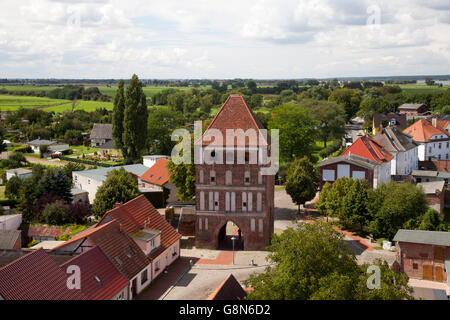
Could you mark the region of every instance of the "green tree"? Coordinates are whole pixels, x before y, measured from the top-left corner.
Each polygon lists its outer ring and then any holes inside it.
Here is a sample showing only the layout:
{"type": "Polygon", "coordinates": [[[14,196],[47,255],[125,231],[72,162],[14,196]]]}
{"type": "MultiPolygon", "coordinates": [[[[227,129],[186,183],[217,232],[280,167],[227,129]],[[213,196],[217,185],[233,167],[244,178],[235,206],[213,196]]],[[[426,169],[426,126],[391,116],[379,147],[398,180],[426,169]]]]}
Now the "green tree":
{"type": "Polygon", "coordinates": [[[42,216],[45,222],[46,223],[50,225],[61,225],[67,222],[67,213],[66,215],[67,206],[63,201],[59,200],[56,201],[52,203],[47,204],[42,212],[42,216]]]}
{"type": "Polygon", "coordinates": [[[442,222],[440,218],[439,212],[433,209],[428,209],[420,220],[421,220],[418,228],[419,230],[438,231],[447,231],[446,227],[442,222]]]}
{"type": "Polygon", "coordinates": [[[424,191],[421,188],[409,183],[397,183],[392,181],[388,184],[382,184],[376,189],[370,191],[368,205],[369,215],[373,218],[369,225],[369,231],[377,238],[385,238],[392,239],[398,230],[402,228],[411,219],[416,219],[424,214],[428,208],[428,205],[424,191]]]}
{"type": "Polygon", "coordinates": [[[309,110],[312,115],[313,119],[319,122],[318,127],[318,132],[320,137],[324,143],[324,148],[328,147],[327,146],[327,142],[330,138],[340,140],[343,136],[345,132],[346,114],[344,108],[340,105],[333,103],[325,101],[309,100],[304,100],[300,103],[303,105],[309,110]]]}
{"type": "Polygon", "coordinates": [[[184,119],[183,115],[179,112],[168,110],[163,110],[157,109],[151,111],[148,116],[148,142],[151,155],[152,154],[170,155],[173,147],[175,146],[176,142],[171,140],[171,135],[172,131],[178,127],[182,126],[184,123],[184,119]]]}
{"type": "Polygon", "coordinates": [[[328,223],[328,217],[332,215],[334,213],[333,212],[329,206],[330,201],[329,197],[332,191],[332,186],[333,185],[328,182],[326,182],[322,187],[321,191],[320,192],[318,201],[317,201],[315,206],[319,213],[326,216],[327,221],[328,223]]]}
{"type": "Polygon", "coordinates": [[[121,149],[123,154],[124,158],[127,158],[127,151],[128,151],[123,142],[124,134],[123,136],[124,130],[124,117],[125,107],[124,84],[124,80],[119,80],[118,84],[118,88],[115,95],[113,105],[114,105],[113,109],[112,130],[112,135],[114,139],[114,143],[117,148],[121,149]]]}
{"type": "Polygon", "coordinates": [[[43,174],[40,178],[37,184],[36,189],[36,198],[38,198],[45,193],[52,193],[60,197],[69,204],[72,201],[71,184],[70,180],[62,168],[57,168],[55,169],[51,168],[45,170],[43,174]]]}
{"type": "Polygon", "coordinates": [[[169,179],[170,182],[175,184],[177,189],[178,199],[181,201],[192,201],[195,195],[195,164],[186,164],[182,163],[177,165],[170,160],[168,164],[168,169],[172,173],[169,179]]]}
{"type": "Polygon", "coordinates": [[[63,168],[63,170],[67,177],[71,185],[72,183],[72,172],[77,171],[82,171],[86,169],[86,166],[83,164],[81,163],[69,162],[63,168]]]}
{"type": "Polygon", "coordinates": [[[6,184],[5,189],[5,196],[9,199],[14,200],[18,200],[20,196],[20,191],[22,184],[22,180],[16,175],[15,175],[10,178],[6,184]]]}
{"type": "Polygon", "coordinates": [[[311,155],[313,146],[318,133],[317,132],[317,121],[313,120],[305,109],[295,104],[285,104],[273,109],[273,115],[268,124],[268,129],[279,129],[280,153],[281,162],[288,162],[295,158],[300,158],[311,155]]]}
{"type": "Polygon", "coordinates": [[[362,267],[358,266],[355,257],[343,240],[343,235],[333,230],[331,226],[325,223],[318,222],[314,224],[298,224],[296,229],[289,228],[280,235],[274,234],[271,245],[268,247],[270,260],[274,265],[267,267],[264,273],[251,275],[243,284],[250,286],[254,289],[246,297],[251,300],[298,300],[321,299],[349,300],[358,299],[411,299],[411,289],[407,284],[408,278],[404,275],[395,276],[393,272],[389,272],[383,265],[379,264],[380,268],[383,272],[381,282],[381,289],[371,290],[367,288],[367,266],[362,267]]]}
{"type": "Polygon", "coordinates": [[[296,159],[291,165],[288,171],[286,185],[286,191],[290,196],[294,203],[298,204],[298,211],[300,214],[300,205],[304,204],[308,201],[312,200],[315,196],[319,186],[319,176],[316,168],[313,163],[311,163],[307,157],[300,159],[296,159]]]}
{"type": "Polygon", "coordinates": [[[123,144],[126,149],[125,153],[128,157],[125,159],[126,163],[132,163],[140,160],[140,157],[146,146],[147,140],[147,122],[148,114],[146,102],[146,97],[142,89],[142,84],[136,75],[133,75],[125,91],[124,129],[123,136],[123,144]]]}
{"type": "Polygon", "coordinates": [[[353,118],[356,114],[358,112],[361,101],[361,97],[358,91],[359,90],[355,90],[346,88],[340,89],[335,89],[331,94],[327,100],[340,104],[344,107],[346,114],[346,119],[347,121],[353,118]]]}
{"type": "Polygon", "coordinates": [[[382,97],[378,97],[376,98],[369,98],[362,101],[360,106],[360,110],[358,111],[358,115],[362,117],[365,121],[365,126],[368,127],[372,126],[372,121],[375,114],[394,112],[393,107],[389,101],[382,97]]]}
{"type": "Polygon", "coordinates": [[[135,181],[123,167],[119,169],[114,169],[108,173],[106,181],[98,188],[92,208],[93,214],[97,217],[102,217],[105,213],[113,208],[116,203],[124,203],[137,197],[140,193],[135,181]]]}
{"type": "Polygon", "coordinates": [[[366,180],[362,179],[355,179],[351,184],[342,200],[342,206],[339,212],[339,220],[344,226],[348,227],[358,225],[361,231],[370,221],[370,218],[368,208],[367,209],[369,187],[366,180]]]}

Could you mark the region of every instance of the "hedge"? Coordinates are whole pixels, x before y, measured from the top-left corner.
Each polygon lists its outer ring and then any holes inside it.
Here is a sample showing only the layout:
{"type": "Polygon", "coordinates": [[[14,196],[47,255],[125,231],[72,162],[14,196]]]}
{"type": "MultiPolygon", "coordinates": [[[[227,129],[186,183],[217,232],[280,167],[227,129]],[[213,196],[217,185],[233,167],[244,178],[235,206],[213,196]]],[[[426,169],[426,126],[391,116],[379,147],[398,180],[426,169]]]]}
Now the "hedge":
{"type": "Polygon", "coordinates": [[[86,164],[94,166],[108,167],[112,167],[116,165],[102,163],[88,160],[73,158],[61,156],[60,159],[63,160],[73,162],[86,164]]]}

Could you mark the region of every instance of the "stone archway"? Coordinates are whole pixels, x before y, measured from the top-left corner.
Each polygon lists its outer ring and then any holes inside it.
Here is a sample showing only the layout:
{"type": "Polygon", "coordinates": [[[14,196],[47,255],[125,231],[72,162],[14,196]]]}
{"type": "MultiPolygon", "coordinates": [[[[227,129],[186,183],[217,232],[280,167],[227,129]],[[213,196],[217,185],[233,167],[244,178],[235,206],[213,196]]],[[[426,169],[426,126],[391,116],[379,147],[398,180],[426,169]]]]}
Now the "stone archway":
{"type": "Polygon", "coordinates": [[[223,250],[233,250],[233,242],[232,237],[234,237],[234,250],[244,250],[244,234],[241,228],[235,223],[231,220],[227,220],[219,227],[216,233],[217,244],[217,248],[223,250]]]}

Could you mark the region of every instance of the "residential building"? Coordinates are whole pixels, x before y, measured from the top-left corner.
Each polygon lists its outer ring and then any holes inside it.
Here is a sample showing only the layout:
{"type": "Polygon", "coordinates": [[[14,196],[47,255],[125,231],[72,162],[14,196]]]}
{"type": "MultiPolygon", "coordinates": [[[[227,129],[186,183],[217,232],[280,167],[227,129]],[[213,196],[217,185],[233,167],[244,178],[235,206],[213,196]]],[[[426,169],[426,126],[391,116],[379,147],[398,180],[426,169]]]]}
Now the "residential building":
{"type": "Polygon", "coordinates": [[[418,144],[414,141],[412,137],[404,133],[398,128],[395,126],[390,125],[377,132],[379,133],[372,138],[381,144],[386,151],[393,155],[393,159],[391,161],[391,175],[396,176],[405,176],[410,174],[414,170],[418,169],[418,144]]]}
{"type": "Polygon", "coordinates": [[[404,114],[408,117],[420,116],[427,112],[428,110],[427,106],[425,104],[415,103],[406,103],[401,105],[398,109],[400,114],[404,114]]]}
{"type": "Polygon", "coordinates": [[[89,203],[89,193],[88,191],[74,188],[71,189],[72,199],[72,203],[89,203]]]}
{"type": "Polygon", "coordinates": [[[80,254],[96,246],[98,246],[129,283],[128,299],[132,299],[135,297],[151,283],[151,266],[150,261],[135,242],[128,234],[120,223],[114,220],[111,220],[88,230],[73,237],[56,248],[52,249],[52,252],[59,253],[80,254]]]}
{"type": "Polygon", "coordinates": [[[92,204],[95,198],[96,193],[98,188],[106,181],[107,175],[111,170],[123,168],[129,173],[136,179],[136,182],[139,186],[139,181],[138,177],[142,176],[149,168],[141,164],[134,164],[132,165],[128,165],[103,168],[89,170],[77,171],[72,172],[72,178],[74,188],[83,190],[88,192],[89,202],[92,204]]]}
{"type": "Polygon", "coordinates": [[[145,155],[147,156],[143,156],[143,165],[150,168],[159,160],[162,159],[169,159],[169,156],[163,155],[145,155]]]}
{"type": "Polygon", "coordinates": [[[98,246],[94,246],[94,247],[74,257],[60,266],[65,273],[72,266],[78,266],[82,275],[80,283],[81,291],[89,300],[128,300],[129,285],[128,281],[119,271],[98,246]]]}
{"type": "Polygon", "coordinates": [[[168,198],[166,202],[171,203],[178,201],[177,189],[174,183],[169,182],[170,174],[167,166],[169,161],[167,158],[159,158],[140,178],[142,188],[148,188],[158,190],[163,192],[165,188],[169,194],[168,198]]]}
{"type": "Polygon", "coordinates": [[[450,134],[439,126],[436,117],[430,121],[427,119],[421,119],[402,131],[410,136],[411,136],[418,145],[418,155],[419,161],[432,160],[450,160],[450,134]]]}
{"type": "Polygon", "coordinates": [[[446,189],[446,185],[445,181],[435,181],[431,182],[425,182],[417,183],[417,186],[422,188],[426,195],[427,200],[430,208],[434,209],[440,213],[444,213],[443,212],[445,205],[446,189]]]}
{"type": "Polygon", "coordinates": [[[43,249],[39,249],[23,256],[0,269],[0,300],[85,300],[88,298],[79,290],[73,289],[69,289],[67,285],[69,274],[65,273],[60,267],[43,249]]]}
{"type": "Polygon", "coordinates": [[[16,176],[20,179],[23,180],[27,178],[32,176],[32,170],[27,169],[23,168],[17,168],[15,169],[11,169],[6,171],[6,178],[8,181],[11,177],[16,176]]]}
{"type": "Polygon", "coordinates": [[[45,146],[49,147],[49,146],[57,144],[57,142],[44,139],[40,139],[38,138],[27,143],[28,146],[30,146],[34,153],[40,154],[40,148],[41,146],[45,146]]]}
{"type": "Polygon", "coordinates": [[[376,188],[379,184],[378,179],[380,175],[379,171],[381,166],[377,162],[351,154],[342,156],[334,157],[329,159],[325,159],[318,164],[320,175],[320,190],[326,182],[327,182],[332,184],[335,180],[342,177],[346,177],[354,179],[363,179],[367,180],[369,188],[376,188]]]}
{"type": "Polygon", "coordinates": [[[152,263],[152,268],[151,281],[160,275],[162,271],[180,257],[180,242],[181,236],[159,213],[147,199],[143,194],[124,204],[119,204],[113,209],[107,212],[102,218],[96,226],[99,227],[112,220],[117,221],[122,227],[131,237],[152,263]]]}
{"type": "Polygon", "coordinates": [[[390,126],[394,126],[402,130],[406,128],[407,127],[407,123],[406,114],[389,113],[387,114],[376,114],[373,116],[372,129],[372,134],[375,135],[380,131],[380,128],[390,126]]]}
{"type": "Polygon", "coordinates": [[[233,275],[234,274],[229,274],[225,279],[208,297],[206,300],[243,300],[247,295],[245,291],[241,285],[233,275]]]}
{"type": "Polygon", "coordinates": [[[412,278],[443,282],[447,281],[450,270],[450,232],[437,231],[407,230],[399,229],[393,240],[396,244],[396,260],[399,266],[400,271],[405,273],[408,277],[412,278]]]}
{"type": "Polygon", "coordinates": [[[413,183],[429,182],[438,181],[445,181],[446,186],[450,178],[450,172],[444,172],[428,170],[413,170],[411,173],[413,183]]]}
{"type": "MultiPolygon", "coordinates": [[[[391,178],[391,161],[395,157],[385,149],[383,145],[368,135],[365,135],[359,138],[340,155],[341,156],[351,155],[366,159],[376,163],[372,170],[373,172],[373,178],[368,177],[369,185],[372,184],[372,188],[377,188],[382,182],[390,182],[391,178]],[[370,180],[374,181],[371,183],[370,180]]],[[[356,172],[350,176],[351,169],[349,165],[340,164],[342,165],[338,166],[337,165],[336,178],[344,177],[361,178],[365,178],[362,172],[356,172]]]]}
{"type": "Polygon", "coordinates": [[[116,157],[114,158],[122,157],[122,151],[114,146],[114,140],[110,140],[105,143],[96,147],[99,149],[100,153],[103,157],[116,157]]]}
{"type": "Polygon", "coordinates": [[[92,147],[96,147],[102,145],[103,145],[109,141],[113,140],[112,131],[112,124],[104,124],[94,123],[91,132],[90,136],[91,144],[92,147]]]}
{"type": "Polygon", "coordinates": [[[0,215],[0,230],[17,230],[21,224],[22,222],[22,214],[11,214],[9,215],[0,215]]]}
{"type": "Polygon", "coordinates": [[[263,174],[263,170],[269,167],[260,161],[266,151],[270,155],[270,137],[265,138],[261,131],[263,127],[240,95],[230,95],[220,109],[201,138],[194,143],[197,155],[200,160],[196,166],[196,247],[216,249],[226,240],[226,226],[228,222],[234,223],[239,230],[238,246],[247,250],[263,250],[270,243],[274,228],[274,175],[263,174]],[[224,141],[216,140],[209,142],[215,132],[221,132],[224,141]],[[227,138],[227,131],[235,133],[236,140],[227,138]],[[239,137],[239,131],[243,134],[239,137]]]}
{"type": "Polygon", "coordinates": [[[19,230],[4,230],[0,229],[0,249],[21,249],[21,231],[19,230]]]}
{"type": "Polygon", "coordinates": [[[26,228],[24,232],[26,236],[27,242],[36,241],[40,242],[45,241],[53,241],[58,239],[56,238],[69,233],[73,231],[70,227],[64,228],[61,226],[52,226],[44,224],[45,225],[31,225],[26,228]]]}

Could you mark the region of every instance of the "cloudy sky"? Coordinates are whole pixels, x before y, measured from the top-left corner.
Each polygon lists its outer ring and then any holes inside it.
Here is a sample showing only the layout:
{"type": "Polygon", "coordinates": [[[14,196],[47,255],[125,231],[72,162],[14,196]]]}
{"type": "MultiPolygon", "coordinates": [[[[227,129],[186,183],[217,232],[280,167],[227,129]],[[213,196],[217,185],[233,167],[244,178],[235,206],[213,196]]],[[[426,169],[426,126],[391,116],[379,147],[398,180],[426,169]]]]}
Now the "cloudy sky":
{"type": "Polygon", "coordinates": [[[450,1],[446,0],[256,0],[177,0],[148,1],[132,0],[84,0],[80,1],[58,0],[0,0],[0,78],[129,78],[134,72],[141,78],[254,78],[262,79],[285,78],[308,78],[434,74],[450,74],[450,1]]]}

